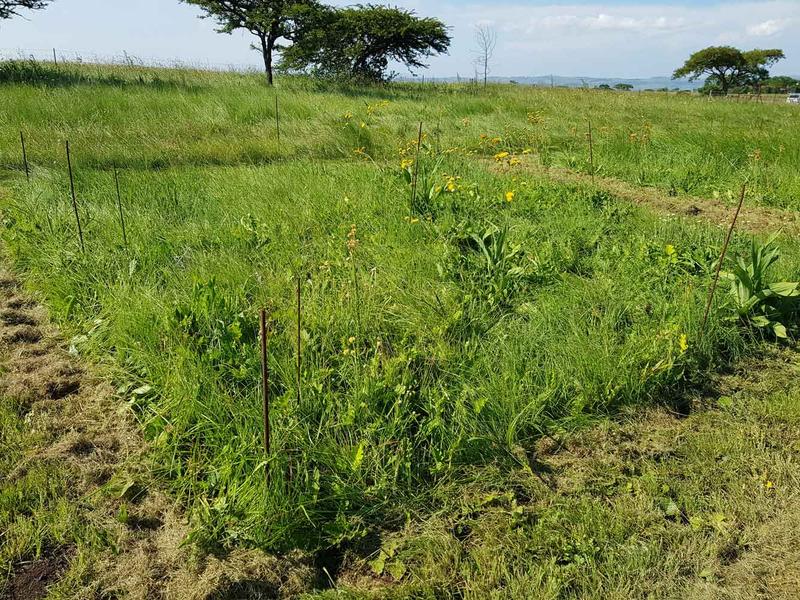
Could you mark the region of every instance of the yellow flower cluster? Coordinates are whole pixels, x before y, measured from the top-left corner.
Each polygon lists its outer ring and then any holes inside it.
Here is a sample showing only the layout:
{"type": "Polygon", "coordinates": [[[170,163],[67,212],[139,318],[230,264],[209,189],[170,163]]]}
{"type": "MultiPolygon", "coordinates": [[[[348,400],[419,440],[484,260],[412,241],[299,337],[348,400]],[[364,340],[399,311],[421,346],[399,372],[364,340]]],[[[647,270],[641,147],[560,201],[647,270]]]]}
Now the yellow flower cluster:
{"type": "Polygon", "coordinates": [[[529,111],[527,114],[527,119],[528,123],[533,125],[542,123],[544,120],[542,113],[539,111],[529,111]]]}
{"type": "Polygon", "coordinates": [[[356,226],[355,224],[352,224],[347,236],[347,246],[351,258],[358,245],[359,241],[357,237],[356,226]]]}
{"type": "Polygon", "coordinates": [[[356,353],[356,349],[350,347],[356,342],[356,337],[350,336],[344,345],[343,352],[344,356],[355,355],[356,353]]]}
{"type": "Polygon", "coordinates": [[[381,101],[374,104],[367,104],[367,114],[371,115],[384,108],[390,105],[390,101],[386,100],[381,101]]]}

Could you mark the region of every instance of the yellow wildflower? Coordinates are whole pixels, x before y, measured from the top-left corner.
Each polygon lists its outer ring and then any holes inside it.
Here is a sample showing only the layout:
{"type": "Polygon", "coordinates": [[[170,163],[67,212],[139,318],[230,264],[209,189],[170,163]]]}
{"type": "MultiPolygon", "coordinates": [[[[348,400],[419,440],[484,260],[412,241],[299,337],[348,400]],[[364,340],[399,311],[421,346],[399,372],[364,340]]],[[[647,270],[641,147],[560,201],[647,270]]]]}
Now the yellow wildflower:
{"type": "Polygon", "coordinates": [[[352,255],[357,247],[359,241],[356,236],[356,225],[352,224],[349,232],[347,236],[347,245],[349,254],[352,255]]]}
{"type": "Polygon", "coordinates": [[[403,159],[400,164],[400,168],[403,170],[406,170],[410,168],[414,164],[414,160],[412,159],[403,159]]]}
{"type": "Polygon", "coordinates": [[[458,189],[457,188],[455,177],[450,176],[452,177],[449,177],[446,186],[446,188],[448,192],[454,192],[458,189]]]}
{"type": "Polygon", "coordinates": [[[680,335],[679,342],[680,353],[683,354],[687,351],[689,346],[688,343],[688,339],[687,334],[684,333],[680,335]]]}
{"type": "Polygon", "coordinates": [[[672,244],[667,244],[665,247],[665,251],[668,257],[669,256],[673,256],[676,252],[675,248],[672,244]]]}
{"type": "Polygon", "coordinates": [[[505,199],[508,203],[513,201],[515,196],[515,192],[513,191],[507,191],[505,194],[505,199]]]}
{"type": "Polygon", "coordinates": [[[498,161],[500,161],[508,157],[510,153],[505,151],[503,151],[494,155],[494,159],[498,161]]]}

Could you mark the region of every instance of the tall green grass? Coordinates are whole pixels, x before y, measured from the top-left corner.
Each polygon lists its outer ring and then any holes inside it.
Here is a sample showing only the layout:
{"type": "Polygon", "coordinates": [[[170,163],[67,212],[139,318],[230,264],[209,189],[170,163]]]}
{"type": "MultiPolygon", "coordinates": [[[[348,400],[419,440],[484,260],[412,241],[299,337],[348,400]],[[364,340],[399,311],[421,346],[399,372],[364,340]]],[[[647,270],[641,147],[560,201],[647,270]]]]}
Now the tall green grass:
{"type": "Polygon", "coordinates": [[[607,92],[602,90],[546,89],[523,86],[491,86],[484,90],[460,84],[423,86],[402,83],[366,89],[325,85],[312,80],[285,78],[275,90],[267,89],[258,75],[90,65],[32,66],[13,62],[0,64],[0,93],[5,109],[0,119],[0,151],[5,167],[19,166],[18,130],[25,130],[33,163],[54,167],[63,165],[62,141],[68,136],[87,164],[108,169],[112,165],[147,167],[259,164],[303,158],[330,159],[350,157],[359,148],[375,159],[394,159],[397,148],[416,138],[416,124],[422,119],[430,140],[440,149],[457,148],[492,154],[500,149],[535,152],[544,164],[588,170],[587,124],[590,117],[594,125],[597,172],[668,191],[726,198],[735,194],[744,176],[752,181],[752,202],[797,209],[800,189],[796,172],[800,157],[800,142],[794,133],[800,125],[800,113],[790,105],[737,104],[685,95],[607,92]],[[282,139],[278,144],[274,120],[274,94],[281,101],[282,139]],[[496,143],[481,143],[482,134],[496,143]]]}
{"type": "MultiPolygon", "coordinates": [[[[323,91],[304,81],[289,81],[279,91],[286,105],[281,145],[271,134],[271,96],[249,77],[220,75],[186,86],[155,88],[136,82],[5,86],[4,157],[19,123],[32,143],[33,181],[7,170],[3,199],[4,239],[31,286],[41,292],[72,339],[73,351],[106,360],[153,446],[154,467],[192,514],[195,540],[211,548],[248,544],[271,548],[324,547],[359,539],[374,527],[394,528],[428,513],[463,483],[488,471],[506,473],[529,464],[538,437],[632,404],[674,401],[710,368],[745,353],[753,341],[722,312],[715,313],[703,338],[698,333],[710,274],[722,233],[654,216],[589,187],[558,185],[520,173],[491,174],[472,155],[536,143],[553,158],[581,149],[580,125],[586,110],[609,128],[598,132],[603,168],[628,173],[636,156],[611,160],[632,150],[621,134],[628,125],[653,120],[668,106],[672,120],[661,120],[662,131],[681,123],[684,147],[653,125],[645,162],[652,171],[685,168],[692,158],[691,141],[702,135],[680,119],[718,109],[731,119],[746,119],[753,108],[711,105],[692,99],[498,87],[476,96],[469,88],[445,87],[421,91],[412,87],[323,91]],[[266,458],[261,447],[257,310],[269,309],[273,453],[266,458]],[[421,115],[429,125],[418,202],[411,211],[408,183],[396,165],[401,147],[408,154],[411,125],[421,115]],[[87,252],[79,248],[57,142],[72,140],[87,252]],[[301,401],[297,401],[294,285],[300,279],[303,305],[301,401]],[[120,165],[129,244],[123,245],[110,165],[120,165]],[[482,132],[498,132],[499,142],[481,141],[482,132]],[[653,150],[663,138],[664,155],[653,150]]],[[[762,132],[709,126],[703,144],[725,139],[740,154],[762,132]]],[[[784,239],[783,279],[797,278],[798,244],[784,239]]],[[[703,185],[728,185],[743,174],[734,168],[708,174],[703,185]]],[[[783,109],[759,106],[777,121],[783,109]]],[[[796,159],[798,144],[785,139],[796,159]]],[[[793,189],[788,175],[781,190],[793,189]]]]}

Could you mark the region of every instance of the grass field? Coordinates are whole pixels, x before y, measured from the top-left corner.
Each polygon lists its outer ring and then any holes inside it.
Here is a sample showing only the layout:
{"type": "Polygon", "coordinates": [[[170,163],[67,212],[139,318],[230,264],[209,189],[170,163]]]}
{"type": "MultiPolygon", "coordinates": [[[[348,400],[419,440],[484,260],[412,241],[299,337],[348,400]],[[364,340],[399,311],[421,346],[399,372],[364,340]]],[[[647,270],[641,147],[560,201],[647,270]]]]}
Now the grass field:
{"type": "MultiPolygon", "coordinates": [[[[688,96],[514,87],[392,85],[373,89],[334,88],[298,79],[279,84],[280,140],[276,131],[275,96],[256,76],[87,66],[48,67],[0,64],[0,205],[9,259],[70,339],[72,353],[100,366],[142,425],[152,482],[168,491],[190,518],[189,542],[200,552],[222,553],[241,547],[312,556],[329,581],[351,595],[439,597],[670,597],[719,593],[728,555],[757,544],[746,536],[796,502],[787,490],[798,475],[791,459],[800,394],[782,384],[783,370],[761,388],[749,382],[727,396],[710,385],[746,357],[766,353],[775,341],[737,322],[723,282],[705,333],[699,333],[708,289],[725,232],[711,226],[649,212],[587,183],[564,184],[530,172],[516,158],[658,188],[671,196],[700,195],[734,203],[743,180],[749,182],[748,204],[800,209],[800,113],[794,107],[714,102],[688,96]],[[269,310],[272,453],[266,459],[262,447],[258,309],[269,310]],[[70,140],[85,251],[79,246],[62,145],[70,140]],[[775,423],[788,447],[750,435],[761,417],[775,423]],[[19,131],[25,135],[31,178],[21,170],[19,131]],[[115,189],[114,168],[119,170],[125,239],[115,189]],[[595,167],[589,161],[586,133],[592,119],[595,167]],[[426,132],[418,159],[415,138],[421,120],[426,132]],[[416,199],[409,182],[419,168],[416,199]],[[686,422],[671,418],[698,410],[686,422]]],[[[20,484],[1,482],[0,519],[9,551],[0,555],[5,570],[42,549],[54,526],[31,533],[26,501],[46,512],[58,509],[20,497],[20,484]]],[[[782,235],[773,280],[800,279],[800,243],[782,235]]],[[[3,443],[12,447],[25,438],[9,399],[3,415],[3,443]]],[[[61,515],[60,543],[103,547],[102,534],[70,533],[61,515]]],[[[746,256],[751,238],[739,233],[730,253],[746,256]]]]}

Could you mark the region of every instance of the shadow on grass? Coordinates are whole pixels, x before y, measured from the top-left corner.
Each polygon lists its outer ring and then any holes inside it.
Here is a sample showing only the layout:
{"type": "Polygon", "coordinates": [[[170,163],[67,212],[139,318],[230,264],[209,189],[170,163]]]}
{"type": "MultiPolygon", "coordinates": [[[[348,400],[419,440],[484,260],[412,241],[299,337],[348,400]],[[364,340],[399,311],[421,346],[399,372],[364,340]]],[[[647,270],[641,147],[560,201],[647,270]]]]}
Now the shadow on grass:
{"type": "Polygon", "coordinates": [[[69,65],[57,65],[30,60],[11,60],[0,62],[0,84],[24,84],[51,87],[70,87],[84,85],[104,85],[112,87],[122,87],[135,86],[156,89],[171,89],[198,90],[203,87],[195,83],[190,84],[174,79],[163,79],[156,74],[132,67],[130,76],[125,77],[109,72],[109,69],[99,66],[95,71],[85,67],[77,69],[69,65]]]}

